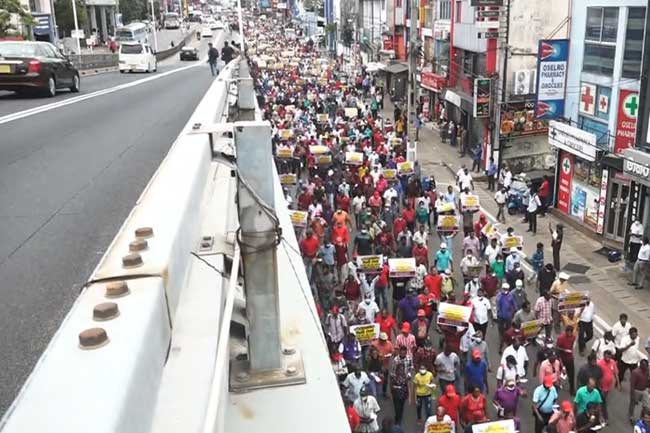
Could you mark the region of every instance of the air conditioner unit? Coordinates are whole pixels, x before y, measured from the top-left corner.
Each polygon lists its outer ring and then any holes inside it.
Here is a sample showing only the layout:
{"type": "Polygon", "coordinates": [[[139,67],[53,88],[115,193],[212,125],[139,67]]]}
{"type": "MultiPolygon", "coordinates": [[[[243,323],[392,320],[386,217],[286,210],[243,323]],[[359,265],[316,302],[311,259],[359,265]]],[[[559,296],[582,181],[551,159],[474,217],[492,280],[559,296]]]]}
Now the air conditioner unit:
{"type": "Polygon", "coordinates": [[[514,72],[513,85],[513,95],[526,95],[532,93],[533,86],[531,86],[533,80],[535,76],[535,71],[531,70],[519,70],[514,72]]]}

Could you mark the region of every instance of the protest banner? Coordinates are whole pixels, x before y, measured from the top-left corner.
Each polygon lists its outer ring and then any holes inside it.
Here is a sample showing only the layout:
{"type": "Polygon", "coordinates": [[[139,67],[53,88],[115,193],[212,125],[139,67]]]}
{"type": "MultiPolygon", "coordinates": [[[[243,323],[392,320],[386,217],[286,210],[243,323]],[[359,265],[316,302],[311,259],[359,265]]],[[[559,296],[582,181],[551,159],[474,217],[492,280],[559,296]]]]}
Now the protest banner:
{"type": "Polygon", "coordinates": [[[310,153],[314,155],[320,155],[325,154],[330,152],[330,150],[327,146],[319,145],[309,146],[310,153]]]}
{"type": "Polygon", "coordinates": [[[539,333],[541,331],[542,325],[540,320],[530,320],[532,321],[522,322],[521,327],[522,336],[526,339],[536,337],[539,333]]]}
{"type": "Polygon", "coordinates": [[[390,141],[390,146],[393,147],[401,146],[403,143],[402,139],[398,138],[392,138],[390,141]]]}
{"type": "Polygon", "coordinates": [[[332,163],[332,156],[329,154],[322,154],[317,156],[316,163],[318,165],[328,165],[332,163]]]}
{"type": "Polygon", "coordinates": [[[426,433],[451,433],[455,430],[452,430],[453,427],[451,423],[443,422],[436,422],[432,423],[427,426],[426,433]]]}
{"type": "Polygon", "coordinates": [[[489,239],[496,237],[500,236],[499,235],[498,229],[492,223],[488,223],[481,229],[481,233],[489,239]]]}
{"type": "Polygon", "coordinates": [[[460,222],[458,216],[454,215],[439,215],[438,218],[437,231],[443,233],[448,233],[453,232],[458,230],[460,222]]]}
{"type": "Polygon", "coordinates": [[[345,155],[345,161],[347,164],[354,165],[359,165],[363,164],[363,160],[364,156],[362,152],[346,152],[345,155]]]}
{"type": "Polygon", "coordinates": [[[385,179],[389,181],[396,179],[397,173],[396,169],[384,169],[383,174],[385,179]]]}
{"type": "Polygon", "coordinates": [[[475,212],[480,210],[479,197],[478,195],[468,194],[461,194],[461,210],[464,212],[468,211],[471,212],[475,212]]]}
{"type": "Polygon", "coordinates": [[[293,131],[289,129],[281,129],[280,131],[279,129],[279,134],[280,138],[286,140],[290,139],[293,135],[293,131]]]}
{"type": "Polygon", "coordinates": [[[290,217],[293,225],[295,227],[300,227],[298,228],[306,227],[307,223],[308,213],[304,211],[301,211],[295,210],[290,213],[290,217]]]}
{"type": "Polygon", "coordinates": [[[317,115],[317,119],[319,123],[327,123],[329,119],[327,114],[323,113],[317,115]]]}
{"type": "Polygon", "coordinates": [[[378,272],[382,270],[383,264],[383,255],[368,255],[366,256],[357,256],[357,264],[360,271],[367,273],[378,272]]]}
{"type": "Polygon", "coordinates": [[[398,175],[402,176],[403,175],[410,175],[414,173],[413,163],[408,161],[397,164],[397,167],[398,175]]]}
{"type": "Polygon", "coordinates": [[[297,182],[297,175],[292,173],[285,173],[287,174],[282,174],[278,177],[280,177],[280,181],[282,185],[295,185],[297,182]]]}
{"type": "Polygon", "coordinates": [[[349,108],[345,108],[345,116],[349,118],[352,118],[357,117],[358,113],[358,108],[354,107],[347,107],[349,108]]]}
{"type": "Polygon", "coordinates": [[[484,266],[480,264],[476,266],[467,266],[467,275],[470,277],[479,277],[484,267],[484,266]]]}
{"type": "Polygon", "coordinates": [[[379,337],[380,328],[378,323],[374,323],[372,324],[354,325],[349,327],[352,333],[353,331],[357,339],[362,346],[366,346],[371,344],[373,340],[379,337]]]}
{"type": "Polygon", "coordinates": [[[388,260],[389,266],[389,276],[392,278],[409,278],[415,275],[416,266],[416,262],[415,258],[392,258],[388,260]]]}
{"type": "Polygon", "coordinates": [[[293,147],[287,146],[282,146],[277,149],[276,153],[276,157],[282,159],[289,159],[293,157],[294,149],[293,147]]]}
{"type": "Polygon", "coordinates": [[[501,241],[504,249],[508,250],[513,247],[519,248],[523,247],[523,240],[522,236],[513,236],[503,235],[501,241]]]}
{"type": "Polygon", "coordinates": [[[517,431],[515,428],[515,423],[513,419],[507,419],[503,420],[495,421],[485,423],[477,424],[472,425],[472,433],[516,433],[517,431]]]}
{"type": "Polygon", "coordinates": [[[438,313],[437,322],[439,325],[456,326],[463,328],[467,327],[472,311],[472,307],[470,307],[454,304],[444,302],[440,302],[438,309],[438,313]]]}
{"type": "Polygon", "coordinates": [[[573,310],[585,307],[589,302],[589,296],[588,292],[573,292],[569,293],[565,293],[561,294],[559,299],[558,306],[558,311],[562,311],[573,310]]]}

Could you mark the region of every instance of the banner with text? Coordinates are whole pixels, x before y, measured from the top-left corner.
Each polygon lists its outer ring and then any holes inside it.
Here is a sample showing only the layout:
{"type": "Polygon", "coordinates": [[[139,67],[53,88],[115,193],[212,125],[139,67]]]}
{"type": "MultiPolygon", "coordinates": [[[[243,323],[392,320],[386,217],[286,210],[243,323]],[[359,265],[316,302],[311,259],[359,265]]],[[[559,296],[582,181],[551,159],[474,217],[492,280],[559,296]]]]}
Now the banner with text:
{"type": "Polygon", "coordinates": [[[538,48],[537,89],[536,88],[537,97],[535,113],[538,119],[552,119],[564,116],[564,102],[566,90],[566,84],[568,68],[569,39],[557,39],[555,40],[540,40],[538,48]]]}

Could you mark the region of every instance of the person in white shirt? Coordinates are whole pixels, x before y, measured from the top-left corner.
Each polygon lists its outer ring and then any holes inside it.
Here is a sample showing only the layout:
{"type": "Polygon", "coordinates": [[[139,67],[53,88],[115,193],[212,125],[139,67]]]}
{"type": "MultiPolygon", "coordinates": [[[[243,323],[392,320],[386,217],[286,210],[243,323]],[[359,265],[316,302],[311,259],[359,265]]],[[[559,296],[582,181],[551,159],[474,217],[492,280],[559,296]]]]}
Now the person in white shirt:
{"type": "Polygon", "coordinates": [[[647,237],[643,237],[643,244],[640,248],[633,270],[632,281],[628,284],[636,287],[634,289],[643,289],[645,286],[646,275],[648,271],[648,268],[650,260],[650,241],[647,237]]]}
{"type": "Polygon", "coordinates": [[[361,219],[360,217],[366,203],[366,197],[358,192],[352,200],[352,208],[354,213],[355,219],[355,225],[358,230],[361,224],[361,219]]]}
{"type": "Polygon", "coordinates": [[[369,394],[368,389],[362,389],[360,398],[354,402],[354,408],[362,421],[357,431],[360,433],[373,433],[379,431],[379,426],[377,420],[377,414],[380,410],[380,406],[378,404],[376,398],[369,394]]]}
{"type": "Polygon", "coordinates": [[[643,225],[639,219],[636,219],[630,227],[629,232],[629,246],[627,262],[633,265],[636,261],[640,249],[643,241],[643,237],[644,229],[643,225]]]}
{"type": "Polygon", "coordinates": [[[495,197],[495,201],[498,206],[498,211],[496,217],[497,220],[505,224],[506,221],[505,216],[505,208],[507,200],[507,192],[505,187],[496,192],[495,197]]]}
{"type": "Polygon", "coordinates": [[[494,262],[501,251],[501,247],[497,238],[493,237],[490,242],[486,247],[484,251],[484,255],[486,262],[487,266],[490,266],[494,262]]]}
{"type": "Polygon", "coordinates": [[[429,432],[429,426],[433,425],[446,424],[449,426],[448,430],[443,430],[451,433],[455,433],[455,424],[451,417],[447,414],[445,408],[442,406],[438,406],[436,410],[436,414],[428,418],[427,419],[424,425],[424,431],[425,433],[429,432]]]}
{"type": "Polygon", "coordinates": [[[468,248],[466,256],[461,259],[460,265],[462,274],[465,282],[468,282],[471,278],[471,274],[470,276],[471,269],[480,266],[478,259],[474,255],[472,250],[468,248]]]}
{"type": "Polygon", "coordinates": [[[429,245],[428,244],[428,239],[429,235],[424,225],[420,225],[418,231],[416,231],[413,235],[412,239],[415,244],[429,245]]]}
{"type": "Polygon", "coordinates": [[[587,344],[593,337],[593,320],[595,313],[595,306],[593,301],[589,300],[589,302],[583,309],[580,316],[578,324],[578,346],[580,354],[583,355],[587,344]]]}
{"type": "Polygon", "coordinates": [[[595,353],[599,360],[603,358],[605,351],[609,351],[613,354],[617,353],[616,352],[616,345],[614,341],[614,337],[612,334],[611,330],[607,330],[602,337],[596,340],[592,345],[592,353],[595,353]]]}
{"type": "Polygon", "coordinates": [[[313,218],[322,214],[322,205],[319,203],[313,202],[313,203],[309,205],[308,209],[309,217],[313,218]]]}
{"type": "Polygon", "coordinates": [[[619,321],[614,324],[611,330],[611,332],[614,337],[614,342],[617,348],[619,347],[623,336],[628,335],[632,325],[628,321],[628,317],[626,313],[621,313],[619,317],[619,321]]]}
{"type": "Polygon", "coordinates": [[[359,304],[357,308],[357,312],[362,311],[364,312],[365,316],[370,323],[374,323],[376,315],[378,314],[380,310],[376,302],[371,298],[369,293],[366,294],[363,302],[359,304]]]}
{"type": "Polygon", "coordinates": [[[397,192],[393,186],[392,186],[386,190],[383,195],[383,196],[385,203],[389,204],[391,203],[393,199],[398,197],[398,193],[397,192]]]}
{"type": "Polygon", "coordinates": [[[464,290],[464,294],[469,294],[470,299],[472,299],[478,296],[478,292],[480,288],[480,284],[479,277],[475,276],[469,281],[465,284],[464,290]]]}
{"type": "Polygon", "coordinates": [[[510,188],[512,184],[512,177],[513,177],[512,173],[509,168],[510,167],[505,167],[504,171],[503,180],[503,187],[506,189],[510,188]]]}
{"type": "Polygon", "coordinates": [[[639,338],[637,328],[631,327],[628,334],[622,337],[619,345],[617,345],[617,349],[620,354],[619,377],[620,382],[625,379],[625,373],[629,368],[630,372],[636,368],[640,359],[638,350],[639,344],[639,338]]]}
{"type": "Polygon", "coordinates": [[[465,167],[460,173],[458,176],[457,180],[459,188],[462,191],[469,189],[473,190],[474,188],[473,182],[473,178],[471,174],[467,168],[465,167]]]}
{"type": "Polygon", "coordinates": [[[542,206],[541,201],[536,191],[533,191],[529,199],[527,208],[528,218],[529,227],[527,231],[533,233],[533,235],[536,235],[537,227],[537,215],[538,209],[542,206]]]}
{"type": "Polygon", "coordinates": [[[474,328],[481,331],[483,336],[487,336],[487,331],[489,319],[492,315],[490,301],[486,298],[483,289],[479,289],[476,297],[472,298],[471,303],[473,310],[474,319],[473,322],[474,328]]]}
{"type": "Polygon", "coordinates": [[[357,401],[360,397],[361,390],[369,384],[370,382],[369,378],[366,372],[359,370],[354,364],[350,364],[348,368],[350,372],[341,385],[345,388],[345,393],[347,398],[351,401],[357,401]]]}
{"type": "Polygon", "coordinates": [[[525,347],[521,345],[520,338],[515,338],[512,345],[508,346],[503,352],[501,361],[502,365],[506,363],[506,359],[510,354],[514,357],[517,362],[517,373],[520,378],[524,378],[526,375],[529,358],[528,357],[525,347]]]}

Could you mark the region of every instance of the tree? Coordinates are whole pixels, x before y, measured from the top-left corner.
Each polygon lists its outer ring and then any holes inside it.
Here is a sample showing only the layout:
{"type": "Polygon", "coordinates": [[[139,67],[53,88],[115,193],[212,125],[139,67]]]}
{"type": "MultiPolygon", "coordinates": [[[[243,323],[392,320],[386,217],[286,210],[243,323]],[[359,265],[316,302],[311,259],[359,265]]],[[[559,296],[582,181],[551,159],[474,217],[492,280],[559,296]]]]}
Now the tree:
{"type": "Polygon", "coordinates": [[[63,33],[65,35],[70,35],[75,26],[73,10],[72,5],[72,1],[76,1],[76,8],[78,24],[79,28],[84,28],[87,22],[86,7],[82,0],[59,0],[54,3],[55,9],[56,21],[59,28],[63,33]]]}
{"type": "Polygon", "coordinates": [[[147,18],[150,12],[148,7],[149,3],[144,0],[124,0],[120,2],[120,12],[122,13],[122,17],[124,24],[129,23],[135,21],[139,21],[147,18]]]}
{"type": "Polygon", "coordinates": [[[18,22],[24,27],[35,25],[36,21],[26,9],[20,4],[19,0],[0,0],[0,37],[15,35],[19,35],[22,30],[16,27],[15,22],[12,18],[14,16],[18,16],[18,22]]]}

